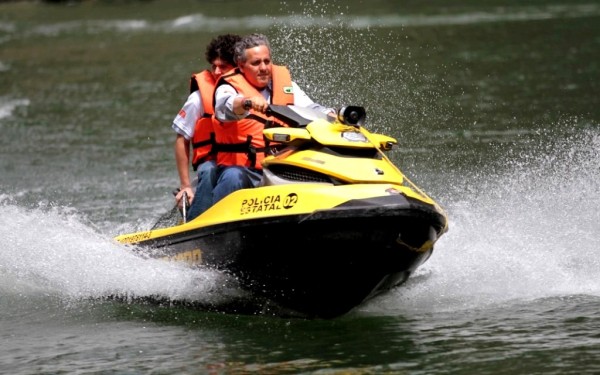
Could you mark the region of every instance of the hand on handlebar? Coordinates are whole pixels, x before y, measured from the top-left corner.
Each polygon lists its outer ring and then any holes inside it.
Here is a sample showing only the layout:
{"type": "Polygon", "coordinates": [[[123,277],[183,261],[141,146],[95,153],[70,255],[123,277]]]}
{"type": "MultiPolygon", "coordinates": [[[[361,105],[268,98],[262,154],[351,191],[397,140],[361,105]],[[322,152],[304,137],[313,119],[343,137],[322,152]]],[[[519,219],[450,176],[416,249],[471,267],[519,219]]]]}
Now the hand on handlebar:
{"type": "Polygon", "coordinates": [[[190,187],[186,187],[183,189],[179,189],[178,191],[174,192],[175,194],[175,198],[177,205],[181,210],[183,207],[184,200],[183,199],[185,194],[186,202],[185,201],[186,207],[189,207],[194,197],[194,192],[192,188],[190,187]]]}
{"type": "Polygon", "coordinates": [[[269,104],[262,96],[255,96],[253,97],[248,97],[243,99],[242,103],[243,107],[246,111],[251,109],[265,114],[268,108],[269,104]]]}

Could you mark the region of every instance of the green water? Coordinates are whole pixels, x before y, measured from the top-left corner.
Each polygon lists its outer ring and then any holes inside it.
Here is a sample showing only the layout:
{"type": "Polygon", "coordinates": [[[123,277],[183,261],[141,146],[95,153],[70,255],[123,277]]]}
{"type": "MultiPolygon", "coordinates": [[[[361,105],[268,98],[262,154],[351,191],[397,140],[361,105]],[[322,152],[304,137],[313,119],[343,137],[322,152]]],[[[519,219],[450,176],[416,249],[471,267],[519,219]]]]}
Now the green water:
{"type": "Polygon", "coordinates": [[[326,1],[155,1],[94,1],[57,5],[34,2],[0,2],[0,337],[0,373],[15,374],[102,373],[112,374],[301,373],[334,374],[576,374],[600,372],[600,282],[597,234],[600,229],[600,4],[596,1],[326,1]],[[363,105],[368,111],[367,129],[397,137],[400,146],[389,154],[403,171],[448,211],[451,229],[438,243],[433,256],[406,285],[338,320],[306,321],[264,316],[224,315],[177,307],[105,301],[113,292],[212,301],[231,293],[215,275],[136,258],[111,240],[115,235],[149,228],[173,203],[170,192],[178,183],[173,157],[172,120],[187,96],[189,75],[206,67],[203,58],[205,45],[215,34],[227,32],[268,34],[276,63],[289,65],[294,78],[313,99],[330,106],[363,105]]]}

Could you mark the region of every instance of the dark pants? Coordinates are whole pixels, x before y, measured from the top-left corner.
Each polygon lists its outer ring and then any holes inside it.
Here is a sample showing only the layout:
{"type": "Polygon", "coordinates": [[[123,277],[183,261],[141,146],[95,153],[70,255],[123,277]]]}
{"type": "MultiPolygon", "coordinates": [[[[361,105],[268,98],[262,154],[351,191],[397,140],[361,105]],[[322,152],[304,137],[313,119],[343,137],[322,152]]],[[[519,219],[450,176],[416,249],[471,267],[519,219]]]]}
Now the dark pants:
{"type": "Polygon", "coordinates": [[[212,192],[213,204],[216,203],[226,196],[239,189],[257,187],[260,182],[262,177],[262,171],[245,167],[237,166],[217,166],[217,183],[212,192]]]}
{"type": "Polygon", "coordinates": [[[208,209],[212,204],[212,192],[217,182],[217,169],[215,161],[206,161],[199,166],[197,170],[198,174],[198,180],[194,197],[186,216],[186,221],[190,221],[198,216],[208,209]]]}

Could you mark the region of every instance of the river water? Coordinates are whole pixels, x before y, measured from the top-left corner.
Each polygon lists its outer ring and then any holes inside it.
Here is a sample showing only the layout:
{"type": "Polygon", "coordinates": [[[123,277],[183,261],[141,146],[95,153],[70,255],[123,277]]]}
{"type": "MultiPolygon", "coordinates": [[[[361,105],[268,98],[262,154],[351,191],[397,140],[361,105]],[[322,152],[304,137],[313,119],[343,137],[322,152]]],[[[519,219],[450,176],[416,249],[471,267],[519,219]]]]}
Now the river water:
{"type": "Polygon", "coordinates": [[[7,374],[537,374],[600,374],[600,3],[591,0],[471,1],[260,1],[155,1],[92,1],[55,5],[32,2],[0,2],[0,373],[7,374]],[[363,105],[368,111],[367,129],[397,137],[400,146],[389,155],[405,173],[448,211],[451,230],[438,242],[434,254],[405,285],[336,320],[304,320],[269,316],[224,314],[177,306],[164,306],[106,299],[113,294],[218,301],[231,293],[216,274],[134,256],[111,239],[118,234],[147,229],[174,204],[170,192],[178,183],[172,152],[174,135],[169,125],[187,96],[189,74],[204,69],[203,50],[212,36],[225,32],[263,32],[271,38],[275,63],[288,64],[295,79],[313,99],[330,106],[363,105]]]}

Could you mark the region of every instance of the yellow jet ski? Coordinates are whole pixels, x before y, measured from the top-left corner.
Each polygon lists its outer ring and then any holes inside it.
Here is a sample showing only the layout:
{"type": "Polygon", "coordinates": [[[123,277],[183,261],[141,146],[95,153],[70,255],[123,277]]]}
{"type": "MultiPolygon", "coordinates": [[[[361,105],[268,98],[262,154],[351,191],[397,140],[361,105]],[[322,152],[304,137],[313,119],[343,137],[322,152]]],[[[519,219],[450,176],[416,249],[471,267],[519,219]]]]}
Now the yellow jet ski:
{"type": "Polygon", "coordinates": [[[263,178],[259,187],[236,191],[223,199],[195,219],[178,225],[118,236],[117,241],[154,257],[187,262],[194,266],[219,270],[235,279],[242,289],[258,299],[266,300],[302,316],[312,318],[333,318],[344,314],[373,297],[400,285],[424,262],[431,256],[436,241],[448,230],[448,219],[441,207],[410,181],[385,155],[398,141],[388,136],[371,133],[363,127],[366,116],[364,108],[356,106],[342,107],[335,118],[310,109],[293,106],[270,106],[268,114],[286,123],[289,127],[265,128],[264,135],[275,151],[263,161],[263,178]]]}

